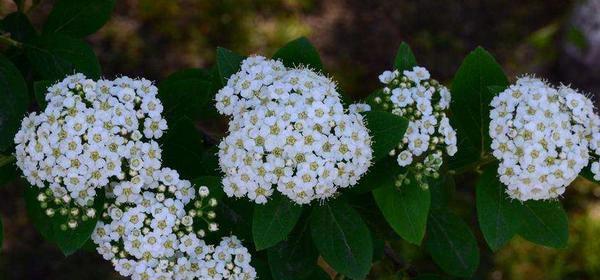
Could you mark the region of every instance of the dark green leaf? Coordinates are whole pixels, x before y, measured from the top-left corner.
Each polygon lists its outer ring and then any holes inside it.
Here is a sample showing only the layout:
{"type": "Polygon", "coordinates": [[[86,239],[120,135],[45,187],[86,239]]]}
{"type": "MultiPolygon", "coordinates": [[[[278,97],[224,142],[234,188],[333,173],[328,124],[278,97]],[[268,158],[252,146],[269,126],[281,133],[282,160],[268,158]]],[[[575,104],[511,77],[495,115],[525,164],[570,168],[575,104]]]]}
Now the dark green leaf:
{"type": "Polygon", "coordinates": [[[64,230],[59,227],[67,221],[65,216],[56,215],[51,218],[47,216],[37,200],[39,189],[34,186],[27,186],[24,194],[29,217],[36,228],[46,240],[56,244],[66,256],[71,255],[86,244],[96,226],[99,215],[102,211],[104,200],[103,195],[98,195],[95,201],[94,206],[98,214],[95,219],[90,219],[84,222],[80,222],[77,228],[64,230]]]}
{"type": "Polygon", "coordinates": [[[434,261],[446,272],[454,276],[463,277],[471,277],[477,268],[479,263],[479,252],[475,237],[467,225],[459,217],[447,210],[431,211],[427,228],[428,236],[425,243],[426,249],[431,255],[434,261]]]}
{"type": "Polygon", "coordinates": [[[403,170],[398,164],[394,157],[387,157],[383,159],[374,163],[374,165],[370,167],[368,171],[355,187],[351,188],[350,191],[354,193],[365,193],[378,188],[385,186],[394,185],[397,177],[403,170]]]}
{"type": "Polygon", "coordinates": [[[170,122],[177,120],[182,117],[185,116],[195,120],[200,118],[210,110],[216,112],[212,103],[213,96],[209,96],[213,87],[205,72],[199,69],[189,69],[174,73],[159,84],[159,96],[164,106],[164,114],[166,119],[170,122]]]}
{"type": "Polygon", "coordinates": [[[405,70],[412,70],[413,67],[417,66],[417,62],[415,56],[412,51],[409,45],[404,42],[402,42],[397,52],[394,63],[395,68],[400,71],[400,73],[405,70]]]}
{"type": "Polygon", "coordinates": [[[34,91],[34,95],[38,104],[40,110],[44,110],[47,104],[45,97],[47,93],[47,89],[54,84],[54,82],[47,80],[41,80],[39,81],[35,81],[33,85],[34,91]]]}
{"type": "Polygon", "coordinates": [[[307,280],[314,279],[312,276],[318,268],[317,263],[318,253],[312,242],[307,221],[298,227],[294,231],[288,239],[267,250],[269,263],[273,279],[280,280],[307,280]]]}
{"type": "Polygon", "coordinates": [[[300,65],[307,66],[315,70],[323,70],[323,65],[321,61],[320,57],[316,49],[310,42],[307,38],[302,37],[290,42],[277,51],[273,56],[274,59],[278,59],[282,61],[286,67],[295,67],[300,65]]]}
{"type": "Polygon", "coordinates": [[[310,224],[313,241],[323,258],[333,269],[342,274],[355,279],[364,279],[370,270],[373,253],[373,248],[369,230],[364,222],[356,211],[352,208],[342,199],[338,199],[321,206],[314,207],[310,217],[310,224]]]}
{"type": "Polygon", "coordinates": [[[79,72],[84,74],[90,78],[96,79],[100,77],[101,71],[99,63],[93,50],[83,41],[66,36],[57,34],[49,34],[40,37],[34,40],[32,45],[26,45],[26,53],[29,60],[35,69],[44,79],[51,80],[58,80],[62,79],[66,76],[79,72]]]}
{"type": "Polygon", "coordinates": [[[5,17],[0,23],[0,29],[10,33],[10,37],[15,40],[19,42],[28,42],[36,35],[36,31],[26,15],[21,12],[13,12],[5,17]]]}
{"type": "Polygon", "coordinates": [[[252,240],[252,219],[254,203],[248,201],[243,199],[235,199],[224,197],[219,203],[216,210],[220,228],[219,232],[231,232],[243,240],[252,240]]]}
{"type": "Polygon", "coordinates": [[[214,175],[217,167],[210,161],[206,160],[209,156],[214,158],[214,152],[210,150],[204,145],[204,141],[200,133],[191,119],[184,117],[175,122],[169,123],[170,126],[163,140],[163,160],[165,165],[175,169],[185,178],[195,178],[204,175],[214,175]]]}
{"type": "Polygon", "coordinates": [[[508,81],[501,67],[495,60],[491,54],[479,47],[467,56],[458,70],[454,78],[452,85],[452,98],[451,109],[453,114],[451,120],[453,126],[457,129],[459,137],[458,142],[459,143],[458,154],[454,156],[455,165],[460,166],[474,162],[478,160],[489,151],[491,140],[488,134],[490,118],[489,120],[490,102],[495,94],[489,91],[489,86],[498,86],[503,87],[507,86],[508,81]]]}
{"type": "Polygon", "coordinates": [[[44,33],[60,33],[76,37],[82,37],[93,33],[100,29],[110,18],[116,2],[115,0],[58,0],[55,4],[44,26],[44,33]]]}
{"type": "Polygon", "coordinates": [[[281,194],[277,193],[265,204],[255,206],[252,227],[253,239],[257,250],[265,249],[273,246],[285,239],[295,226],[302,212],[302,207],[281,194]]]}
{"type": "Polygon", "coordinates": [[[402,140],[408,124],[408,120],[388,112],[378,111],[371,111],[369,112],[364,112],[368,129],[370,130],[373,142],[372,146],[373,148],[373,156],[375,161],[388,157],[389,152],[397,146],[402,140]]]}
{"type": "Polygon", "coordinates": [[[450,175],[446,173],[441,175],[438,179],[429,179],[429,188],[431,195],[431,209],[443,209],[447,207],[453,196],[456,188],[454,178],[450,175]]]}
{"type": "Polygon", "coordinates": [[[490,165],[484,172],[477,183],[476,192],[476,201],[478,221],[482,232],[485,239],[492,250],[496,251],[509,241],[517,232],[520,226],[520,220],[519,207],[518,202],[511,200],[505,192],[505,186],[501,183],[497,177],[497,165],[490,165]]]}
{"type": "Polygon", "coordinates": [[[568,217],[558,201],[528,201],[520,205],[519,214],[521,225],[518,232],[522,237],[532,242],[542,245],[557,248],[562,248],[566,247],[568,239],[568,217]]]}
{"type": "Polygon", "coordinates": [[[398,188],[393,184],[384,186],[373,191],[373,195],[378,206],[387,221],[397,234],[410,243],[420,245],[425,233],[430,203],[430,192],[419,187],[414,178],[410,184],[405,184],[398,188]]]}
{"type": "Polygon", "coordinates": [[[230,76],[235,73],[240,69],[241,63],[245,58],[245,57],[235,53],[229,50],[224,48],[218,47],[217,50],[217,68],[221,84],[221,86],[225,86],[230,76]]]}
{"type": "Polygon", "coordinates": [[[14,136],[17,132],[20,126],[21,120],[27,111],[28,103],[28,99],[27,86],[18,69],[4,56],[0,55],[0,151],[7,151],[14,143],[14,136]]]}

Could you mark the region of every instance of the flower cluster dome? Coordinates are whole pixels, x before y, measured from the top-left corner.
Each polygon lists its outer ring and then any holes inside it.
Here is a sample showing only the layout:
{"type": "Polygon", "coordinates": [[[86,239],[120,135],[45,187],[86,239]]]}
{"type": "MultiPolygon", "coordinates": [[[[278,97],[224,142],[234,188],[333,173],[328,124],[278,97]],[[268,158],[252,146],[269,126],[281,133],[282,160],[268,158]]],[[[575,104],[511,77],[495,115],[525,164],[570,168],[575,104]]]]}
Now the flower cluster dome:
{"type": "Polygon", "coordinates": [[[448,89],[435,80],[430,78],[430,74],[425,68],[417,66],[410,70],[406,70],[401,73],[397,70],[383,72],[378,78],[384,85],[382,96],[378,96],[373,100],[377,106],[396,115],[409,119],[409,124],[401,143],[394,150],[390,151],[390,156],[396,156],[398,165],[402,167],[412,167],[414,175],[422,186],[428,186],[423,177],[439,177],[439,169],[443,162],[443,154],[453,156],[457,151],[457,137],[456,132],[452,127],[445,111],[449,109],[451,95],[448,89]]]}
{"type": "Polygon", "coordinates": [[[598,154],[600,119],[595,113],[592,102],[582,94],[564,85],[556,88],[537,78],[525,76],[494,98],[491,103],[489,132],[492,139],[493,155],[501,161],[498,170],[501,182],[507,186],[507,192],[510,197],[520,200],[539,200],[557,198],[588,164],[590,152],[598,154]]]}
{"type": "Polygon", "coordinates": [[[228,196],[247,197],[257,203],[265,203],[275,189],[299,204],[305,204],[317,199],[326,199],[335,194],[338,188],[344,188],[354,185],[367,170],[371,163],[372,153],[370,137],[360,114],[345,112],[334,82],[326,77],[307,68],[287,68],[279,61],[254,56],[243,60],[240,71],[230,77],[225,87],[220,90],[216,97],[218,112],[231,117],[228,134],[219,145],[219,164],[225,175],[222,183],[228,196]]]}

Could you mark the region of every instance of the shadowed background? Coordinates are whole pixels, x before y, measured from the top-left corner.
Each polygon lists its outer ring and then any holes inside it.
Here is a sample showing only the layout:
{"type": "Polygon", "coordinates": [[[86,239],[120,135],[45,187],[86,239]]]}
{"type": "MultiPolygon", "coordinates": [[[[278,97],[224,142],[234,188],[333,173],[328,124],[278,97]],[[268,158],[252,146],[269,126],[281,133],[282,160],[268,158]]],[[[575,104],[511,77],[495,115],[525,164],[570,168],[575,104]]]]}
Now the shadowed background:
{"type": "MultiPolygon", "coordinates": [[[[356,98],[364,97],[378,87],[377,74],[390,68],[400,42],[405,41],[411,45],[419,63],[429,69],[434,77],[449,84],[464,56],[480,44],[494,54],[510,78],[533,72],[556,83],[563,81],[591,94],[598,105],[600,86],[600,1],[535,0],[514,2],[499,0],[468,0],[460,1],[438,0],[388,1],[343,0],[271,0],[259,1],[237,0],[120,0],[110,21],[98,32],[87,39],[98,55],[105,76],[112,77],[119,74],[145,77],[159,82],[174,71],[191,67],[210,67],[214,63],[216,46],[222,46],[243,54],[257,54],[270,55],[285,43],[300,36],[306,36],[314,43],[321,55],[325,66],[346,93],[356,98]]],[[[493,256],[483,241],[478,244],[483,255],[475,279],[600,279],[600,201],[600,187],[578,180],[567,192],[565,206],[569,213],[571,231],[568,249],[561,251],[533,245],[518,238],[493,256]]],[[[94,253],[80,252],[66,259],[54,246],[44,242],[28,220],[22,198],[22,185],[13,184],[0,189],[0,210],[5,230],[4,244],[0,256],[0,279],[118,279],[110,264],[94,253]]],[[[390,258],[376,264],[370,279],[403,279],[405,272],[436,271],[427,254],[413,246],[398,240],[394,245],[398,259],[390,258]]],[[[458,186],[454,208],[469,215],[471,225],[475,224],[473,189],[469,186],[458,186]]],[[[35,26],[43,23],[54,1],[43,1],[28,13],[35,26]]],[[[0,16],[17,10],[12,1],[0,0],[0,16]]]]}

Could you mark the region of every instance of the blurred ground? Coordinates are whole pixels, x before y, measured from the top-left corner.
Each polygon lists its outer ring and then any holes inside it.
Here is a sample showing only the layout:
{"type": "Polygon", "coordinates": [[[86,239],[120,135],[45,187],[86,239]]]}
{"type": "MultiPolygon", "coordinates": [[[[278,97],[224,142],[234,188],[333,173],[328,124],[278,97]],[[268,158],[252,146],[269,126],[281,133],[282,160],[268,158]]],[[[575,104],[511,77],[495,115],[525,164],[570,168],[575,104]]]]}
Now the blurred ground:
{"type": "MultiPolygon", "coordinates": [[[[105,75],[109,77],[119,74],[145,77],[159,81],[174,71],[189,67],[208,67],[213,64],[215,47],[221,46],[246,54],[254,53],[270,55],[286,42],[300,36],[307,36],[320,51],[327,69],[347,93],[357,98],[364,97],[377,87],[377,74],[390,67],[400,41],[409,42],[420,64],[429,68],[437,79],[449,82],[464,56],[480,44],[493,53],[511,77],[533,72],[556,82],[565,81],[594,94],[597,103],[600,89],[600,26],[600,1],[538,0],[512,2],[500,0],[467,0],[461,1],[439,0],[386,1],[342,0],[270,0],[260,1],[238,0],[119,0],[112,20],[89,40],[99,57],[105,75]]],[[[566,194],[565,205],[571,216],[570,248],[560,251],[542,248],[516,239],[494,256],[481,242],[482,258],[477,278],[488,279],[600,279],[600,218],[599,187],[579,180],[566,194]]],[[[27,220],[21,193],[22,186],[15,184],[0,189],[1,202],[0,209],[5,228],[5,240],[0,259],[0,279],[107,279],[116,278],[109,264],[95,254],[82,252],[65,259],[54,247],[45,243],[27,220]]],[[[434,269],[430,261],[413,247],[399,242],[395,247],[402,252],[411,268],[434,269]]],[[[473,213],[474,206],[471,187],[457,186],[457,209],[473,213]]],[[[42,24],[54,1],[44,1],[29,15],[36,25],[42,24]]],[[[384,263],[379,265],[373,278],[398,279],[393,272],[399,268],[384,263]]],[[[0,0],[0,16],[16,10],[12,1],[0,0]]]]}

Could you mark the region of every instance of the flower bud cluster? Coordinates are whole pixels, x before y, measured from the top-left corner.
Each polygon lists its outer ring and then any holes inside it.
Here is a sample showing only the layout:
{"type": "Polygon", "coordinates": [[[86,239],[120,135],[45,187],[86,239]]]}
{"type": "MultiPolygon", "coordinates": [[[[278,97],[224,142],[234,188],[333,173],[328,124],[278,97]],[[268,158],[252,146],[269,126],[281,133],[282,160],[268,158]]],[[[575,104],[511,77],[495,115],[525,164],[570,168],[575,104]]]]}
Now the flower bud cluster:
{"type": "Polygon", "coordinates": [[[556,88],[537,78],[525,76],[494,98],[491,103],[489,132],[492,139],[493,155],[501,161],[498,170],[501,182],[507,186],[507,192],[510,197],[523,201],[549,199],[556,198],[564,193],[565,189],[578,175],[590,160],[590,152],[598,154],[600,119],[595,113],[592,102],[582,94],[564,85],[556,88]]]}
{"type": "Polygon", "coordinates": [[[334,195],[338,189],[354,186],[371,164],[372,153],[370,137],[360,114],[345,112],[334,82],[324,76],[306,68],[287,68],[279,61],[254,56],[243,61],[239,72],[233,74],[216,96],[217,108],[221,114],[230,116],[229,133],[220,144],[219,159],[220,166],[225,175],[223,183],[227,196],[247,197],[257,203],[264,204],[276,189],[298,204],[305,204],[318,199],[325,199],[334,195]]]}
{"type": "Polygon", "coordinates": [[[426,177],[438,178],[439,174],[439,169],[443,163],[444,153],[452,157],[457,151],[457,137],[456,132],[451,125],[445,111],[449,109],[451,95],[448,89],[435,80],[430,79],[430,73],[424,67],[415,67],[411,70],[406,70],[401,73],[397,70],[384,72],[378,77],[384,85],[382,95],[374,98],[373,105],[409,120],[409,124],[403,139],[394,150],[390,151],[390,156],[395,156],[399,166],[406,167],[406,173],[399,176],[396,185],[408,184],[409,175],[414,176],[420,186],[424,188],[428,187],[426,177]]]}

